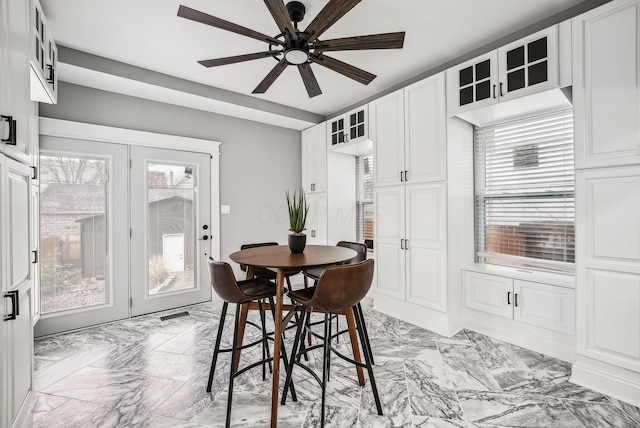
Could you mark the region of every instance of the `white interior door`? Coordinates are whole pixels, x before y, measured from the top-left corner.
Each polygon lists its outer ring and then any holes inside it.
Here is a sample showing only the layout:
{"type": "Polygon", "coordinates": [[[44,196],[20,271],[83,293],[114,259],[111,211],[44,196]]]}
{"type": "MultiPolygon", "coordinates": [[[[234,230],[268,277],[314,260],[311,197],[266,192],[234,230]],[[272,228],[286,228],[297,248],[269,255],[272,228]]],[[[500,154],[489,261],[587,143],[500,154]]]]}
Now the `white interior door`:
{"type": "Polygon", "coordinates": [[[207,259],[211,252],[211,205],[210,200],[211,166],[209,154],[142,147],[130,148],[131,168],[131,311],[133,316],[211,300],[211,289],[208,276],[207,259]]]}
{"type": "Polygon", "coordinates": [[[39,336],[126,318],[129,316],[128,304],[129,290],[128,268],[129,264],[128,183],[128,150],[126,145],[102,143],[73,139],[43,136],[40,142],[40,291],[41,317],[35,327],[35,335],[39,336]]]}

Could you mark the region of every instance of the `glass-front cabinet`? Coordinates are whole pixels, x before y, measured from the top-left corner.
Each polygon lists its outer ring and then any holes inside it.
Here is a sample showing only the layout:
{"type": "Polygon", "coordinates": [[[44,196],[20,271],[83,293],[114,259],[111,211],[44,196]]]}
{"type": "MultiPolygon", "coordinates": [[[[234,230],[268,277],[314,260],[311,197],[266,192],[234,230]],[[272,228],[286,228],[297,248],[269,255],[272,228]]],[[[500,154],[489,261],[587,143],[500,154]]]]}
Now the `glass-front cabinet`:
{"type": "Polygon", "coordinates": [[[341,144],[355,143],[367,140],[369,138],[368,121],[368,107],[365,105],[329,120],[327,133],[328,139],[328,145],[329,149],[335,148],[341,144]]]}
{"type": "Polygon", "coordinates": [[[30,56],[30,90],[31,100],[51,104],[57,103],[58,82],[57,73],[58,51],[57,47],[47,23],[41,6],[38,0],[31,0],[30,5],[30,23],[31,27],[30,56]]]}
{"type": "Polygon", "coordinates": [[[556,87],[559,83],[558,52],[558,25],[544,30],[473,59],[447,70],[448,94],[448,115],[452,116],[463,112],[556,87]]]}

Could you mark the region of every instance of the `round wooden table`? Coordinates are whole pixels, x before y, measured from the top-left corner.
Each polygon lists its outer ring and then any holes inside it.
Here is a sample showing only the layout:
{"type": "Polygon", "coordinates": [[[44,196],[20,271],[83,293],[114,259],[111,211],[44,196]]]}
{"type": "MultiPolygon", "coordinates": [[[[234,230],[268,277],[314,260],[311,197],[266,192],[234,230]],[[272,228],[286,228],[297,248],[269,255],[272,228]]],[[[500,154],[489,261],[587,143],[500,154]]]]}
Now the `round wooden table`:
{"type": "Polygon", "coordinates": [[[232,253],[229,258],[237,263],[247,265],[247,279],[253,278],[254,267],[259,267],[277,269],[276,306],[275,310],[276,316],[274,334],[274,343],[272,385],[271,427],[277,427],[277,419],[279,384],[280,352],[275,352],[281,348],[283,290],[285,274],[295,273],[303,269],[342,263],[356,256],[356,251],[348,248],[335,246],[307,245],[303,253],[295,254],[291,253],[287,244],[277,246],[265,246],[251,248],[232,253]]]}

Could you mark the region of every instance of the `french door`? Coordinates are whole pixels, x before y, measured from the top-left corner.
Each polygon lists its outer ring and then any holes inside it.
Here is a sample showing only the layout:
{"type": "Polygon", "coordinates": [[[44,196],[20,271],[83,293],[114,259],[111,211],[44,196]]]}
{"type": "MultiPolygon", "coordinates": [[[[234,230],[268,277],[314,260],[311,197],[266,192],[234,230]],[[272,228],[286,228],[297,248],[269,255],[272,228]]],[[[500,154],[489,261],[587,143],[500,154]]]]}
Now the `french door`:
{"type": "Polygon", "coordinates": [[[36,337],[204,301],[211,299],[206,259],[210,253],[211,185],[210,155],[206,154],[45,136],[41,138],[40,217],[41,319],[36,325],[36,337]]]}
{"type": "Polygon", "coordinates": [[[131,160],[131,311],[133,316],[210,300],[211,292],[208,276],[207,258],[210,253],[210,181],[209,154],[140,147],[131,147],[131,160]]]}

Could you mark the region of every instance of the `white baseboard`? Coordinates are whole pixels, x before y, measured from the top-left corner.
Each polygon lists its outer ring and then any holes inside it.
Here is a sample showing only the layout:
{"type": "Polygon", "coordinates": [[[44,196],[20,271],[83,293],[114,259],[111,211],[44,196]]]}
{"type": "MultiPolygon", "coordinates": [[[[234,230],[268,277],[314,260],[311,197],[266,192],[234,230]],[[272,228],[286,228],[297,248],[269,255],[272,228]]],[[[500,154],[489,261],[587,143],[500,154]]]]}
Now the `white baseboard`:
{"type": "Polygon", "coordinates": [[[640,373],[634,372],[580,356],[572,368],[572,374],[570,381],[578,385],[588,388],[638,407],[640,407],[640,373]]]}

